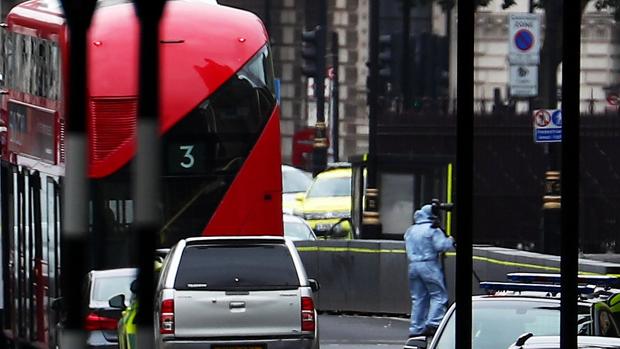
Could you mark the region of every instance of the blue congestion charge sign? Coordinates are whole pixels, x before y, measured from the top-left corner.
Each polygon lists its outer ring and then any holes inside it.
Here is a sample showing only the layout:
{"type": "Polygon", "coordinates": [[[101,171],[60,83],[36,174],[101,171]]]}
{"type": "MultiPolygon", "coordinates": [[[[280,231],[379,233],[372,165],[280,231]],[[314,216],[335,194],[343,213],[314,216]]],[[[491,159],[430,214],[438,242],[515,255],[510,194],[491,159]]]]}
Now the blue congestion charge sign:
{"type": "Polygon", "coordinates": [[[515,46],[520,50],[526,52],[530,50],[534,45],[535,40],[534,36],[532,32],[526,29],[521,29],[515,34],[514,39],[515,46]]]}
{"type": "Polygon", "coordinates": [[[557,109],[553,110],[545,109],[535,110],[533,114],[534,140],[537,143],[560,142],[562,141],[562,115],[561,110],[557,109]]]}

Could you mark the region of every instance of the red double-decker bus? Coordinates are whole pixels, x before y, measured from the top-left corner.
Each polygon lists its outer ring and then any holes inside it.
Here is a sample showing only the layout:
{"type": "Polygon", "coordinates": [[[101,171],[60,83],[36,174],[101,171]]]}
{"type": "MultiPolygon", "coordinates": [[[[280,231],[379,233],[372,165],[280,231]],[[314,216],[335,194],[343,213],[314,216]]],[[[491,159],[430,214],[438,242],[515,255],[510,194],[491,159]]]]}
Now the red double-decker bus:
{"type": "MultiPolygon", "coordinates": [[[[180,238],[199,235],[282,235],[279,109],[275,97],[272,60],[267,33],[261,21],[253,14],[204,0],[168,0],[160,26],[160,125],[162,145],[162,179],[160,246],[170,246],[180,238]]],[[[65,162],[64,155],[66,73],[68,68],[67,29],[60,4],[55,0],[31,0],[16,6],[9,14],[2,34],[4,55],[2,78],[5,90],[0,111],[1,170],[0,185],[0,219],[2,231],[4,333],[14,344],[23,341],[49,347],[54,341],[55,318],[49,308],[52,299],[59,296],[61,209],[60,193],[65,162]]],[[[99,268],[125,266],[138,246],[129,244],[134,216],[131,183],[133,161],[135,157],[139,58],[139,24],[130,1],[100,0],[88,36],[88,122],[90,193],[90,240],[95,254],[89,264],[99,268]]]]}

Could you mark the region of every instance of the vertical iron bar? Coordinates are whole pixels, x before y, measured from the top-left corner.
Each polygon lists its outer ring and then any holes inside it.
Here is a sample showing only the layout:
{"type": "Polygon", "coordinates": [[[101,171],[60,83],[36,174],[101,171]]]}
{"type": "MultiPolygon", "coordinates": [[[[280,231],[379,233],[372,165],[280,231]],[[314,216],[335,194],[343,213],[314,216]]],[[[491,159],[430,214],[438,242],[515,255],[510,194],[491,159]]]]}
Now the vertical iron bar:
{"type": "MultiPolygon", "coordinates": [[[[527,98],[528,104],[528,115],[532,115],[533,111],[533,109],[534,97],[529,97],[527,98]]],[[[534,5],[533,0],[529,0],[528,9],[528,13],[534,13],[534,5]]]]}
{"type": "Polygon", "coordinates": [[[264,21],[267,32],[269,35],[270,38],[271,36],[272,19],[271,12],[271,1],[269,0],[264,0],[264,21]]]}
{"type": "Polygon", "coordinates": [[[332,34],[332,41],[331,52],[333,61],[332,62],[333,75],[332,88],[332,104],[333,108],[332,121],[332,140],[333,158],[335,162],[339,162],[339,38],[338,33],[334,31],[332,34]]]}
{"type": "Polygon", "coordinates": [[[577,303],[578,243],[579,211],[579,165],[580,139],[579,135],[580,119],[580,43],[581,31],[580,27],[581,19],[580,7],[566,0],[563,4],[564,17],[563,26],[564,33],[563,38],[562,106],[562,113],[563,117],[561,171],[562,190],[561,205],[561,315],[560,348],[565,349],[577,349],[577,303]]]}
{"type": "MultiPolygon", "coordinates": [[[[399,80],[401,81],[401,95],[403,99],[403,110],[409,110],[411,103],[411,83],[409,79],[411,77],[410,54],[410,35],[411,9],[412,5],[411,0],[404,0],[403,3],[402,37],[402,56],[401,60],[402,68],[402,75],[399,80]]],[[[393,86],[393,89],[397,90],[398,86],[393,86]]]]}
{"type": "Polygon", "coordinates": [[[369,92],[368,96],[369,112],[369,135],[368,144],[369,144],[367,184],[368,188],[376,188],[376,163],[375,159],[376,149],[376,131],[379,108],[378,102],[379,84],[378,78],[379,70],[378,60],[379,52],[379,0],[369,0],[369,64],[368,62],[369,69],[368,86],[369,92]]]}
{"type": "Polygon", "coordinates": [[[138,348],[148,349],[153,348],[154,278],[153,262],[159,223],[158,203],[160,202],[160,179],[159,116],[159,25],[166,0],[136,0],[135,5],[137,14],[141,24],[140,53],[140,69],[138,111],[137,144],[137,153],[133,178],[133,186],[136,209],[135,230],[134,238],[137,237],[138,243],[134,246],[140,246],[138,264],[139,268],[137,296],[140,304],[136,318],[136,322],[138,329],[138,348]]]}
{"type": "Polygon", "coordinates": [[[61,249],[62,276],[61,283],[65,309],[67,314],[60,345],[67,348],[84,348],[86,344],[86,335],[83,329],[86,306],[81,287],[75,285],[81,285],[87,272],[87,251],[89,246],[87,241],[89,206],[89,194],[87,172],[87,139],[86,120],[87,116],[86,97],[88,74],[87,65],[87,31],[90,25],[96,4],[96,0],[63,0],[62,3],[69,31],[69,54],[68,89],[65,103],[67,107],[66,120],[67,129],[66,148],[66,167],[65,184],[63,188],[63,225],[61,249]]]}
{"type": "Polygon", "coordinates": [[[474,95],[473,91],[474,63],[474,17],[475,7],[473,1],[458,1],[458,46],[457,50],[458,60],[457,77],[457,117],[456,204],[456,235],[457,245],[456,268],[456,289],[460,291],[456,295],[456,341],[458,349],[471,349],[472,303],[471,299],[473,263],[472,264],[473,202],[473,112],[474,95]]]}
{"type": "Polygon", "coordinates": [[[369,58],[368,62],[369,72],[367,83],[368,90],[369,124],[367,170],[367,184],[365,199],[365,204],[362,221],[361,238],[367,239],[380,238],[382,228],[379,213],[379,194],[377,182],[378,167],[377,160],[377,132],[378,120],[381,108],[379,104],[379,38],[380,30],[379,26],[380,6],[379,0],[369,0],[369,58]]]}

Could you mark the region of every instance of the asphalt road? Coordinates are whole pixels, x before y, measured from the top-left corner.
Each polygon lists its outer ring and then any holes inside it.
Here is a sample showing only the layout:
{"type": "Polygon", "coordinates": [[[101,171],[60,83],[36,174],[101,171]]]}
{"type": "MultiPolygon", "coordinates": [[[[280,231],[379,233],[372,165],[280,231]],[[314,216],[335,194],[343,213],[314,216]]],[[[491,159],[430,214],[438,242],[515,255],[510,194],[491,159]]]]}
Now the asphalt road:
{"type": "Polygon", "coordinates": [[[322,349],[351,349],[355,348],[360,349],[402,349],[407,337],[409,320],[405,318],[340,315],[320,314],[319,319],[320,342],[322,349]]]}

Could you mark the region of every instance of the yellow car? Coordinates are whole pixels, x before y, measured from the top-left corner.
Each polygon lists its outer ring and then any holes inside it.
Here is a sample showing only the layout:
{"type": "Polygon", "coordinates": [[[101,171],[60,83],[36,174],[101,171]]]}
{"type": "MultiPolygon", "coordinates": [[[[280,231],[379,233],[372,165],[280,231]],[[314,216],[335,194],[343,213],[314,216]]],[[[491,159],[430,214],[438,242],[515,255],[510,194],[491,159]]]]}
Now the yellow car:
{"type": "Polygon", "coordinates": [[[317,236],[328,238],[352,238],[351,227],[349,221],[341,222],[345,219],[350,219],[351,215],[351,184],[352,170],[349,164],[337,164],[328,166],[328,169],[318,174],[314,179],[310,187],[306,193],[301,193],[296,196],[296,206],[294,210],[294,214],[304,218],[306,220],[317,236]]]}

